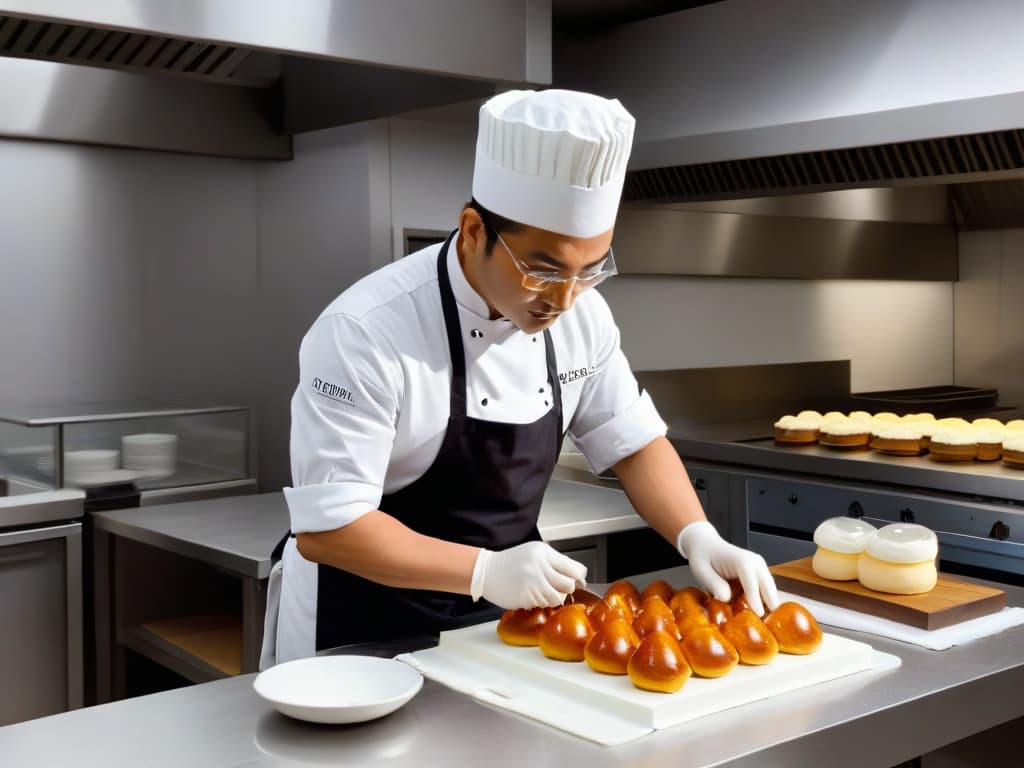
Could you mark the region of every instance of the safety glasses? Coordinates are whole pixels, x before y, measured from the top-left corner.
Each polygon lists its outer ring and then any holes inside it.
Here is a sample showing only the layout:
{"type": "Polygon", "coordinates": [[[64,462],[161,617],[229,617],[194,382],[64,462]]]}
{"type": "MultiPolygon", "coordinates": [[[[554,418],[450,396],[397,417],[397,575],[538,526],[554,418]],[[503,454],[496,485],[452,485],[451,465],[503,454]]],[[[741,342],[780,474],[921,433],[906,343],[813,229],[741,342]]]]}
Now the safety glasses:
{"type": "Polygon", "coordinates": [[[522,276],[522,285],[525,289],[536,292],[541,292],[553,287],[563,291],[568,283],[572,289],[581,291],[596,286],[612,275],[618,274],[611,246],[605,256],[599,263],[576,275],[565,277],[553,271],[542,271],[531,269],[517,257],[501,236],[495,231],[498,242],[501,244],[522,276]]]}

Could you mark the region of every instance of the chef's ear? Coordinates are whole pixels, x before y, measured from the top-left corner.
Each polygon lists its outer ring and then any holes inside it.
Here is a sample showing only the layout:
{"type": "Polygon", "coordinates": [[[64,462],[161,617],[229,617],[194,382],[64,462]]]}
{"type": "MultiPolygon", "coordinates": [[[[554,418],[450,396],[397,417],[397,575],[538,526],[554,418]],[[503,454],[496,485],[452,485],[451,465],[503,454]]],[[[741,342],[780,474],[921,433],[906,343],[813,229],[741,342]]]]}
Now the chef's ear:
{"type": "Polygon", "coordinates": [[[478,211],[468,204],[462,208],[459,223],[459,235],[466,253],[473,253],[486,246],[487,233],[484,223],[478,211]]]}

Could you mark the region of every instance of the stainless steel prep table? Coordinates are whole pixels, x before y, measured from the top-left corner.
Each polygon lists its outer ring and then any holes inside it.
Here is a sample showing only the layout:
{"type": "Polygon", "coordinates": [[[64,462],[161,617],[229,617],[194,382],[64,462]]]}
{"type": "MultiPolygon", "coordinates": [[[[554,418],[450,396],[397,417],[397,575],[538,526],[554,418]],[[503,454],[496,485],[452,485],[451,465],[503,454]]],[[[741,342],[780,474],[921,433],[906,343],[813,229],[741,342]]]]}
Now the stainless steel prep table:
{"type": "MultiPolygon", "coordinates": [[[[145,633],[122,615],[130,611],[130,598],[116,596],[135,590],[135,603],[145,598],[146,590],[138,587],[141,574],[121,573],[112,564],[117,562],[118,540],[144,544],[180,557],[210,565],[240,580],[242,596],[242,673],[257,670],[265,601],[265,582],[271,567],[270,552],[289,526],[286,503],[282,493],[268,493],[94,513],[95,605],[97,648],[97,700],[103,703],[124,695],[124,643],[196,682],[205,682],[223,675],[145,633]]],[[[545,494],[538,525],[543,538],[569,551],[612,532],[645,527],[644,521],[636,515],[622,491],[553,479],[545,494]]],[[[599,572],[591,580],[602,578],[599,572]]]]}
{"type": "Polygon", "coordinates": [[[742,421],[692,426],[670,423],[668,436],[683,460],[694,460],[811,475],[904,486],[990,498],[1024,502],[1024,471],[1004,467],[1001,462],[974,462],[940,463],[925,456],[913,457],[886,456],[875,451],[840,451],[817,445],[798,447],[779,447],[774,444],[771,425],[761,421],[742,421]]]}
{"type": "MultiPolygon", "coordinates": [[[[409,705],[388,718],[358,726],[320,727],[292,721],[276,713],[253,693],[251,674],[0,728],[0,749],[6,768],[34,768],[39,765],[107,766],[111,765],[255,767],[288,765],[493,766],[560,765],[672,767],[727,766],[734,768],[828,765],[832,768],[889,767],[1024,715],[1024,698],[1017,695],[1024,681],[1024,626],[941,653],[845,631],[836,633],[868,641],[880,650],[901,656],[903,667],[891,672],[862,674],[731,710],[658,732],[627,745],[607,749],[483,704],[429,680],[409,705]]],[[[679,585],[692,582],[687,568],[655,573],[679,585]]],[[[1007,594],[1011,605],[1024,605],[1024,589],[1010,587],[1007,594]]]]}

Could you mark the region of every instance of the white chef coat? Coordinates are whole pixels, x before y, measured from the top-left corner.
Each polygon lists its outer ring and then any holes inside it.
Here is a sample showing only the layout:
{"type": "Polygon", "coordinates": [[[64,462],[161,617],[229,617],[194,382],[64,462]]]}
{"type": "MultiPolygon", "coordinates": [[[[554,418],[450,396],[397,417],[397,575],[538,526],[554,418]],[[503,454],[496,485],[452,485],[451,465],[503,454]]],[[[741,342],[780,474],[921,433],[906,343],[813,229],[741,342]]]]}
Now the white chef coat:
{"type": "MultiPolygon", "coordinates": [[[[382,497],[414,482],[433,464],[444,438],[449,414],[450,356],[437,277],[438,243],[366,276],[334,300],[316,320],[300,344],[300,381],[292,399],[291,461],[294,487],[285,489],[293,534],[338,529],[379,506],[382,497]]],[[[667,431],[648,394],[641,392],[619,345],[619,334],[607,304],[597,291],[586,291],[551,327],[562,397],[563,427],[596,471],[603,471],[667,431]]],[[[467,359],[467,415],[475,419],[526,424],[546,414],[553,404],[547,376],[543,334],[524,334],[507,319],[490,320],[488,306],[467,281],[457,257],[454,237],[446,257],[467,359]]],[[[301,557],[292,538],[286,547],[278,638],[278,661],[312,655],[315,630],[316,567],[301,557]]]]}

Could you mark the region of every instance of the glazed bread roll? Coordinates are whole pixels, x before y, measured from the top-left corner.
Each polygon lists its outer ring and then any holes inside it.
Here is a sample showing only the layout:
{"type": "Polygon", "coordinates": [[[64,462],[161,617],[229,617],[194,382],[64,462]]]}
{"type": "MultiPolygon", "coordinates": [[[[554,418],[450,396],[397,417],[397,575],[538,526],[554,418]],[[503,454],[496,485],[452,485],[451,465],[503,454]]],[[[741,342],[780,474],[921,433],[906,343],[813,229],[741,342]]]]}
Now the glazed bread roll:
{"type": "Polygon", "coordinates": [[[712,678],[724,676],[736,666],[739,660],[739,653],[733,644],[715,626],[693,627],[682,639],[679,646],[694,674],[703,677],[712,678]]]}
{"type": "Polygon", "coordinates": [[[821,578],[840,581],[849,581],[856,580],[858,576],[858,562],[859,556],[876,530],[871,524],[859,519],[847,517],[838,517],[828,519],[819,524],[814,533],[814,543],[818,546],[812,560],[812,570],[821,578]]]}
{"type": "Polygon", "coordinates": [[[587,615],[585,607],[581,604],[569,604],[556,609],[541,628],[538,637],[538,644],[542,653],[549,658],[562,661],[584,661],[584,648],[594,632],[587,615]]]}
{"type": "Polygon", "coordinates": [[[639,645],[628,661],[627,672],[632,683],[639,688],[651,691],[670,693],[680,690],[691,675],[691,670],[676,640],[665,632],[654,632],[641,640],[639,645]]]}
{"type": "Polygon", "coordinates": [[[724,602],[712,597],[708,598],[706,607],[708,612],[708,618],[712,624],[721,629],[732,616],[732,611],[729,603],[724,602]]]}
{"type": "Polygon", "coordinates": [[[621,619],[613,619],[599,628],[584,647],[584,658],[589,667],[598,672],[615,675],[626,675],[628,662],[640,644],[640,638],[629,623],[621,619]]]}
{"type": "Polygon", "coordinates": [[[693,629],[699,627],[713,626],[705,609],[694,611],[681,611],[675,613],[676,625],[681,639],[683,637],[693,629]]]}
{"type": "Polygon", "coordinates": [[[547,621],[549,609],[541,607],[526,609],[506,610],[502,615],[497,626],[497,633],[504,642],[511,645],[528,647],[537,646],[540,630],[547,621]]]}
{"type": "Polygon", "coordinates": [[[821,644],[823,636],[822,630],[808,610],[798,603],[786,602],[780,605],[765,618],[764,623],[777,640],[779,650],[786,654],[806,655],[815,652],[821,644]]]}
{"type": "Polygon", "coordinates": [[[578,603],[584,605],[589,611],[603,600],[602,598],[584,589],[577,588],[573,593],[569,594],[566,598],[566,604],[578,603]]]}
{"type": "Polygon", "coordinates": [[[764,623],[751,610],[744,610],[735,614],[724,626],[722,633],[738,651],[740,663],[746,665],[761,665],[769,663],[778,653],[779,649],[777,640],[764,623]]]}
{"type": "Polygon", "coordinates": [[[681,589],[676,592],[669,601],[669,606],[674,613],[684,609],[698,609],[704,606],[707,595],[702,591],[695,587],[689,586],[681,589]]]}
{"type": "Polygon", "coordinates": [[[935,562],[938,552],[938,541],[934,533],[924,526],[910,523],[896,523],[879,528],[871,537],[858,562],[858,579],[863,586],[876,591],[895,594],[917,594],[930,591],[937,583],[937,571],[935,562]]]}
{"type": "Polygon", "coordinates": [[[640,594],[632,583],[628,580],[622,579],[615,582],[610,585],[604,596],[606,600],[613,595],[620,595],[626,600],[634,614],[639,611],[640,605],[640,594]]]}
{"type": "Polygon", "coordinates": [[[656,631],[664,631],[678,639],[679,634],[672,611],[664,601],[658,596],[652,596],[643,602],[641,609],[633,622],[633,628],[641,638],[656,631]]]}
{"type": "Polygon", "coordinates": [[[640,593],[641,608],[646,600],[652,597],[658,597],[666,603],[666,606],[674,595],[676,590],[668,583],[664,580],[659,579],[652,582],[640,593]]]}
{"type": "Polygon", "coordinates": [[[631,624],[634,617],[632,612],[624,601],[616,601],[610,602],[606,599],[589,609],[588,617],[593,627],[596,629],[613,620],[619,619],[631,624]]]}

